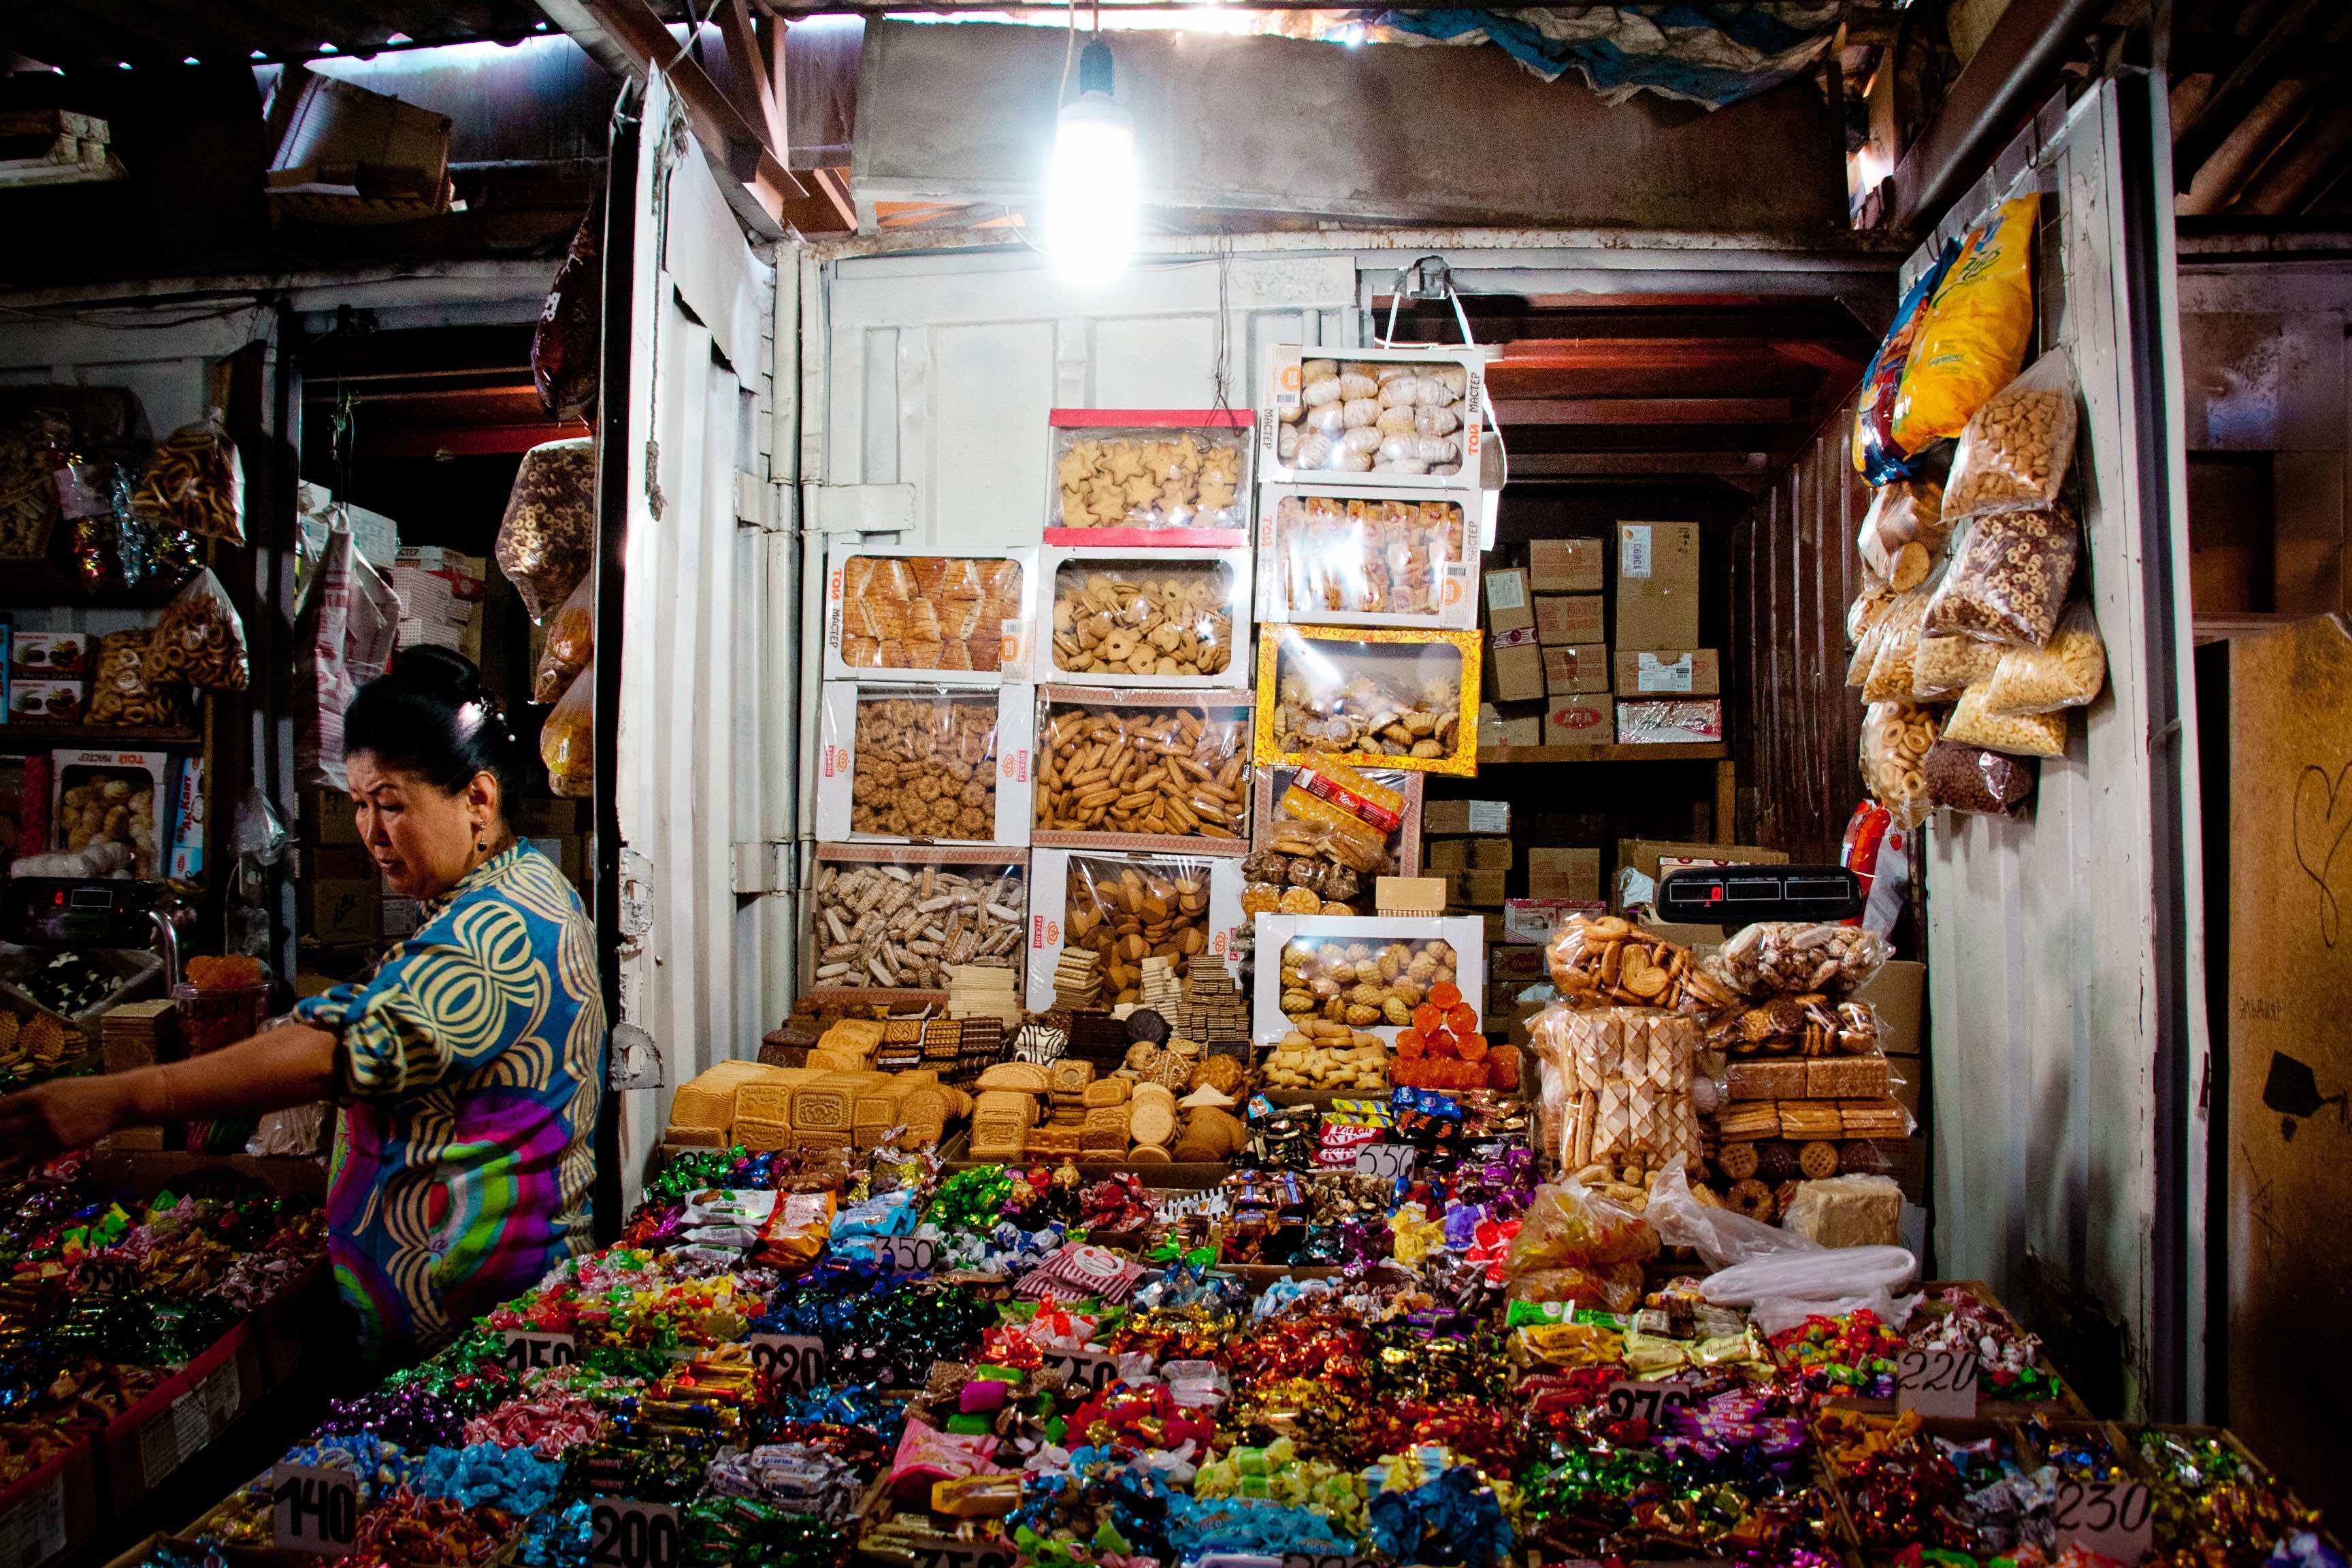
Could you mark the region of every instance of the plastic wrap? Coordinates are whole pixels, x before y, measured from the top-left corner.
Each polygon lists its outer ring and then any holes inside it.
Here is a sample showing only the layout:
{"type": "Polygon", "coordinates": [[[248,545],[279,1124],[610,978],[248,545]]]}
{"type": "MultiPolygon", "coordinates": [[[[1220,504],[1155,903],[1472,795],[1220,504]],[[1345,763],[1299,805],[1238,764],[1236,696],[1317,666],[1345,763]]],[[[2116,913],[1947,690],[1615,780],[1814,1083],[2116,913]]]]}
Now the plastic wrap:
{"type": "Polygon", "coordinates": [[[53,410],[35,410],[0,431],[0,560],[37,561],[47,557],[60,517],[60,500],[55,475],[66,463],[72,431],[64,415],[53,410]]]}
{"type": "Polygon", "coordinates": [[[1994,393],[2018,375],[2034,324],[2032,248],[2040,200],[2038,193],[2005,202],[1984,225],[1972,231],[1937,288],[1904,371],[1894,416],[1893,444],[1903,453],[1917,453],[1935,440],[1958,436],[1994,393]]]}
{"type": "MultiPolygon", "coordinates": [[[[1239,854],[1249,836],[1251,723],[1248,698],[1172,692],[1087,692],[1116,700],[1082,700],[1072,688],[1045,688],[1042,700],[1034,799],[1035,842],[1055,842],[1054,834],[1211,840],[1239,854]]],[[[1171,848],[1182,847],[1153,844],[1130,847],[1171,848]]]]}
{"type": "Polygon", "coordinates": [[[1922,702],[1946,701],[1953,699],[1969,685],[1990,678],[2004,653],[2002,647],[1966,636],[1921,637],[1912,660],[1911,700],[1922,702]]]}
{"type": "Polygon", "coordinates": [[[1660,1237],[1641,1214],[1588,1187],[1572,1175],[1538,1186],[1510,1246],[1504,1269],[1507,1281],[1528,1272],[1612,1264],[1639,1264],[1655,1257],[1661,1249],[1660,1237]]]}
{"type": "Polygon", "coordinates": [[[1192,686],[1238,685],[1236,626],[1247,630],[1249,554],[1243,550],[1223,557],[1208,552],[1168,552],[1151,557],[1086,555],[1053,558],[1049,635],[1040,642],[1039,679],[1118,685],[1183,684],[1192,686]]]}
{"type": "Polygon", "coordinates": [[[1210,861],[1175,857],[1122,859],[1073,855],[1068,858],[1064,900],[1065,949],[1084,949],[1096,953],[1103,1005],[1141,1002],[1145,959],[1166,959],[1172,977],[1181,981],[1193,959],[1212,951],[1212,869],[1210,861]]]}
{"type": "Polygon", "coordinates": [[[533,622],[542,622],[566,600],[590,569],[595,551],[594,500],[596,457],[593,439],[581,438],[543,443],[524,452],[493,548],[498,568],[514,584],[533,622]]]}
{"type": "Polygon", "coordinates": [[[1368,928],[1332,934],[1299,933],[1280,940],[1278,1009],[1296,1026],[1311,1018],[1371,1031],[1399,1029],[1414,1023],[1416,1009],[1430,1006],[1429,1026],[1464,1036],[1477,1034],[1477,1008],[1465,999],[1444,1008],[1433,1005],[1431,994],[1439,985],[1457,986],[1463,955],[1441,936],[1377,935],[1368,928]]]}
{"type": "Polygon", "coordinates": [[[1948,530],[1944,519],[1942,489],[1931,481],[1895,480],[1875,490],[1856,535],[1857,551],[1866,568],[1898,594],[1923,584],[1944,552],[1948,530]]]}
{"type": "Polygon", "coordinates": [[[1927,796],[1924,768],[1927,753],[1943,731],[1934,710],[1908,703],[1889,701],[1871,704],[1864,711],[1859,751],[1862,774],[1867,791],[1894,816],[1895,826],[1909,830],[1924,820],[1933,807],[1927,796]]]}
{"type": "Polygon", "coordinates": [[[1253,852],[1244,863],[1243,913],[1373,913],[1376,879],[1418,861],[1406,846],[1417,845],[1421,786],[1418,775],[1390,770],[1360,770],[1328,761],[1296,767],[1256,768],[1258,798],[1253,852]]]}
{"type": "Polygon", "coordinates": [[[593,793],[594,770],[593,715],[594,710],[594,661],[592,658],[563,692],[542,724],[540,742],[541,760],[548,771],[551,793],[561,797],[585,798],[593,793]]]}
{"type": "Polygon", "coordinates": [[[859,693],[855,708],[850,830],[884,836],[986,841],[993,836],[996,810],[999,700],[993,692],[859,693]]]}
{"type": "Polygon", "coordinates": [[[2062,506],[2045,510],[1995,512],[1970,519],[1954,559],[1927,608],[1924,630],[1929,636],[1961,635],[2010,646],[2040,647],[2048,640],[2067,595],[2080,547],[2074,517],[2062,506]]]}
{"type": "Polygon", "coordinates": [[[1888,593],[1875,593],[1858,597],[1849,616],[1849,630],[1854,641],[1845,677],[1845,685],[1859,689],[1866,685],[1902,596],[1888,593]]]}
{"type": "Polygon", "coordinates": [[[1864,929],[1838,922],[1757,922],[1742,929],[1707,957],[1703,967],[1711,977],[1745,998],[1783,994],[1849,995],[1873,979],[1893,954],[1885,942],[1864,929]]]}
{"type": "Polygon", "coordinates": [[[1467,775],[1475,772],[1479,645],[1476,632],[1362,630],[1343,634],[1306,627],[1268,626],[1260,629],[1255,759],[1259,763],[1305,762],[1322,755],[1357,763],[1467,775]]]}
{"type": "Polygon", "coordinates": [[[1455,475],[1475,461],[1481,385],[1474,366],[1455,359],[1422,354],[1408,357],[1300,358],[1297,368],[1297,397],[1279,401],[1274,443],[1276,462],[1290,471],[1366,473],[1388,477],[1455,475]]]}
{"type": "Polygon", "coordinates": [[[2076,390],[2071,356],[2062,350],[2046,354],[1997,394],[1971,418],[1958,443],[1947,493],[1947,512],[1957,520],[1995,511],[2044,509],[2055,504],[2072,458],[2077,426],[2076,390]]]}
{"type": "Polygon", "coordinates": [[[1262,620],[1347,624],[1475,625],[1475,546],[1465,509],[1460,500],[1286,489],[1269,493],[1270,509],[1261,520],[1260,543],[1269,565],[1258,603],[1262,620]]]}
{"type": "Polygon", "coordinates": [[[146,672],[152,661],[153,633],[145,627],[110,633],[100,642],[85,722],[91,724],[152,727],[176,725],[186,717],[173,689],[151,680],[146,672]]]}
{"type": "Polygon", "coordinates": [[[2087,602],[2077,600],[2063,613],[2047,644],[2038,648],[2010,648],[2002,653],[1984,686],[1982,700],[1986,714],[2000,717],[2047,714],[2092,703],[2105,686],[2106,661],[2095,618],[2087,602]]]}
{"type": "Polygon", "coordinates": [[[1255,438],[1249,416],[1218,412],[1055,410],[1051,416],[1055,489],[1046,526],[1058,530],[1246,531],[1251,455],[1255,438]]]}
{"type": "Polygon", "coordinates": [[[1554,984],[1570,1006],[1661,1008],[1710,1013],[1727,1004],[1732,998],[1701,972],[1689,949],[1614,916],[1590,917],[1572,914],[1546,946],[1546,961],[1554,984]]]}
{"type": "Polygon", "coordinates": [[[1532,1022],[1528,1035],[1538,1058],[1541,1088],[1538,1110],[1548,1155],[1561,1171],[1578,1172],[1598,1163],[1618,1170],[1656,1170],[1678,1157],[1694,1162],[1700,1158],[1701,1131],[1692,1093],[1701,1034],[1696,1021],[1685,1015],[1650,1007],[1608,1007],[1581,1011],[1553,1005],[1532,1022]]]}
{"type": "Polygon", "coordinates": [[[595,401],[600,370],[603,280],[600,255],[604,216],[601,186],[568,246],[534,332],[530,355],[535,386],[542,409],[550,420],[568,420],[583,416],[595,401]]]}
{"type": "Polygon", "coordinates": [[[2035,781],[2034,764],[2000,752],[1940,739],[1928,752],[1923,771],[1931,805],[1974,815],[2018,814],[2033,791],[2035,781]]]}
{"type": "Polygon", "coordinates": [[[163,874],[158,844],[163,824],[158,804],[163,797],[165,760],[163,753],[104,752],[54,753],[56,803],[52,826],[56,848],[76,855],[110,846],[122,855],[133,877],[150,879],[163,874]]]}
{"type": "Polygon", "coordinates": [[[553,703],[593,657],[595,614],[593,589],[593,574],[584,576],[549,622],[543,650],[535,672],[532,701],[541,704],[553,703]]]}
{"type": "Polygon", "coordinates": [[[2063,710],[2043,714],[2002,716],[1990,713],[1984,705],[1985,686],[1971,686],[1963,692],[1943,724],[1942,737],[1957,742],[2021,756],[2062,757],[2066,748],[2067,726],[2063,710]]]}
{"type": "Polygon", "coordinates": [[[1895,445],[1893,426],[1901,382],[1935,293],[1959,247],[1948,242],[1902,296],[1893,322],[1866,369],[1859,393],[1851,447],[1853,466],[1874,484],[1884,484],[1907,475],[1910,451],[1895,445]]]}
{"type": "Polygon", "coordinates": [[[144,677],[152,687],[179,684],[216,690],[241,691],[249,684],[249,667],[243,625],[223,585],[209,569],[200,569],[163,610],[144,656],[144,677]]]}
{"type": "Polygon", "coordinates": [[[215,409],[201,422],[180,427],[155,448],[147,465],[133,503],[139,511],[164,529],[184,529],[193,534],[240,546],[246,543],[242,469],[236,446],[226,431],[222,411],[215,409]]]}
{"type": "Polygon", "coordinates": [[[1861,687],[1865,702],[1909,700],[1913,694],[1916,654],[1921,639],[1926,611],[1933,590],[1930,583],[1923,583],[1898,595],[1877,627],[1876,647],[1861,687]]]}
{"type": "Polygon", "coordinates": [[[1720,742],[1724,738],[1722,702],[1717,698],[1673,700],[1655,699],[1621,700],[1615,703],[1615,738],[1619,744],[1698,743],[1720,742]]]}
{"type": "Polygon", "coordinates": [[[845,669],[969,674],[993,678],[1025,668],[1030,560],[1013,556],[904,555],[863,551],[839,559],[827,590],[835,595],[828,624],[829,650],[845,669]]]}
{"type": "Polygon", "coordinates": [[[1024,857],[980,858],[982,853],[838,845],[819,847],[808,895],[812,912],[812,989],[901,988],[943,990],[950,984],[950,969],[964,965],[1017,970],[1022,963],[1027,905],[1027,874],[1024,857]]]}

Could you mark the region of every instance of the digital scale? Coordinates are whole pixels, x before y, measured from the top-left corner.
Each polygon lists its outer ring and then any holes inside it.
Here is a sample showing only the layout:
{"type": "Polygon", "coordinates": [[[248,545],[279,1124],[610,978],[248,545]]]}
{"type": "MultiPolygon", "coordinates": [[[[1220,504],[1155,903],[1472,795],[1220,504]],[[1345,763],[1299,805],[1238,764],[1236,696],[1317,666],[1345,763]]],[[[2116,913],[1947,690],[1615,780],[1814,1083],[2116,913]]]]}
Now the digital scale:
{"type": "Polygon", "coordinates": [[[1859,878],[1841,866],[1741,865],[1677,868],[1661,879],[1651,908],[1657,921],[1676,923],[1744,925],[1758,921],[1843,921],[1862,913],[1864,899],[1859,878]]]}
{"type": "Polygon", "coordinates": [[[125,879],[16,878],[0,886],[0,939],[22,946],[122,949],[156,952],[164,959],[166,991],[181,979],[177,923],[188,911],[167,909],[163,901],[170,889],[163,881],[125,879]]]}

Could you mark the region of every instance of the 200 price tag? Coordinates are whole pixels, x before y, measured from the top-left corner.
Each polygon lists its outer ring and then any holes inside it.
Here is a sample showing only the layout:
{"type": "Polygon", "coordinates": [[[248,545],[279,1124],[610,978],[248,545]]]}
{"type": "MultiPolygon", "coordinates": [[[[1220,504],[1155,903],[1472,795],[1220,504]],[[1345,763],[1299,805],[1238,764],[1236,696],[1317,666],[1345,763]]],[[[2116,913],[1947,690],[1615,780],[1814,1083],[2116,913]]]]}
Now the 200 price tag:
{"type": "Polygon", "coordinates": [[[601,1568],[678,1568],[682,1555],[682,1536],[677,1512],[670,1506],[602,1497],[592,1504],[592,1562],[601,1568]]]}
{"type": "Polygon", "coordinates": [[[1411,1144],[1377,1143],[1366,1146],[1357,1153],[1354,1168],[1357,1173],[1371,1175],[1392,1181],[1408,1173],[1412,1170],[1420,1151],[1411,1144]]]}
{"type": "Polygon", "coordinates": [[[786,1389],[804,1388],[817,1382],[828,1353],[822,1341],[811,1336],[761,1333],[748,1336],[745,1342],[756,1369],[768,1373],[776,1387],[786,1389]]]}
{"type": "Polygon", "coordinates": [[[1116,1357],[1097,1351],[1048,1352],[1044,1360],[1045,1368],[1060,1373],[1069,1387],[1094,1393],[1118,1380],[1122,1375],[1116,1357]]]}
{"type": "Polygon", "coordinates": [[[2150,1489],[2144,1482],[2062,1480],[2053,1506],[2052,1519],[2059,1536],[2096,1553],[2127,1563],[2137,1563],[2153,1547],[2150,1489]]]}
{"type": "Polygon", "coordinates": [[[273,1542],[278,1548],[341,1556],[348,1554],[354,1542],[359,1510],[357,1482],[352,1472],[340,1469],[283,1465],[273,1468],[270,1488],[273,1542]]]}
{"type": "Polygon", "coordinates": [[[964,1541],[935,1536],[920,1536],[910,1541],[907,1550],[919,1568],[1013,1568],[1013,1553],[1003,1543],[964,1541]]]}
{"type": "Polygon", "coordinates": [[[1979,1367],[1977,1356],[1968,1351],[1904,1351],[1898,1360],[1897,1408],[1933,1417],[1974,1417],[1979,1392],[1979,1367]]]}
{"type": "Polygon", "coordinates": [[[1622,1421],[1638,1416],[1654,1426],[1672,1409],[1692,1405],[1695,1396],[1691,1385],[1678,1381],[1643,1382],[1621,1379],[1612,1384],[1602,1396],[1612,1417],[1622,1421]]]}
{"type": "Polygon", "coordinates": [[[900,1272],[928,1272],[936,1268],[938,1259],[937,1244],[927,1238],[906,1237],[887,1238],[878,1257],[883,1267],[900,1272]]]}
{"type": "Polygon", "coordinates": [[[507,1332],[503,1362],[509,1368],[520,1370],[576,1364],[577,1348],[573,1337],[568,1333],[510,1330],[507,1332]]]}

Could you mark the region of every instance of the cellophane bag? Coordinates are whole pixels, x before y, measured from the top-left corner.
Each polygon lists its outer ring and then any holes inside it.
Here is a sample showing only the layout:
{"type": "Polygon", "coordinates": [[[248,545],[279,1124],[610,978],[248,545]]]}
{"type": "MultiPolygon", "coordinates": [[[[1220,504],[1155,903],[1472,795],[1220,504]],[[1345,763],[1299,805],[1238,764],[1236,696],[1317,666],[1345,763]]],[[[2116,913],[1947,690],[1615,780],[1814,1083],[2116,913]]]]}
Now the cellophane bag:
{"type": "Polygon", "coordinates": [[[140,512],[163,527],[184,529],[191,533],[240,546],[246,542],[242,471],[236,447],[226,430],[222,410],[213,409],[205,420],[181,427],[157,447],[151,457],[133,502],[140,512]]]}
{"type": "Polygon", "coordinates": [[[2107,665],[2095,617],[2087,601],[2076,600],[2063,612],[2047,644],[2039,648],[2011,648],[2003,651],[1984,686],[1982,700],[1985,712],[1999,718],[2046,714],[2091,703],[2104,688],[2107,665]]]}
{"type": "Polygon", "coordinates": [[[1852,446],[1853,467],[1876,485],[1906,476],[1911,451],[1896,444],[1893,427],[1901,381],[1935,294],[1958,249],[1948,243],[1903,296],[1894,321],[1866,369],[1858,398],[1852,446]]]}
{"type": "Polygon", "coordinates": [[[1882,626],[1874,659],[1862,685],[1864,701],[1907,701],[1912,696],[1916,652],[1920,643],[1925,615],[1933,588],[1931,584],[1920,584],[1900,596],[1888,610],[1882,626]]]}
{"type": "Polygon", "coordinates": [[[1865,566],[1893,590],[1904,593],[1925,581],[1944,552],[1948,531],[1944,521],[1942,488],[1929,480],[1895,480],[1876,489],[1856,535],[1857,551],[1865,566]]]}
{"type": "Polygon", "coordinates": [[[2047,508],[2056,502],[2074,453],[2078,421],[2075,382],[2071,357],[2063,349],[2048,353],[1994,395],[1970,420],[1959,440],[1945,499],[1946,512],[1956,520],[1989,512],[2047,508]]]}
{"type": "Polygon", "coordinates": [[[144,657],[144,677],[151,686],[184,685],[214,690],[240,691],[247,689],[251,676],[243,624],[223,584],[207,567],[197,572],[162,612],[144,657]]]}
{"type": "Polygon", "coordinates": [[[1935,805],[1971,815],[2020,815],[2036,783],[2034,763],[2002,752],[1940,739],[1927,755],[1924,773],[1930,801],[1935,805]]]}
{"type": "Polygon", "coordinates": [[[2062,504],[2041,510],[1990,512],[1969,519],[1956,554],[1928,605],[1923,630],[1925,636],[1967,636],[2007,646],[2038,647],[2048,642],[2071,584],[2079,551],[2079,536],[2074,517],[2062,504]]]}
{"type": "Polygon", "coordinates": [[[543,411],[551,421],[582,417],[594,403],[600,370],[601,338],[603,198],[600,189],[571,241],[535,330],[530,353],[534,382],[543,411]]]}
{"type": "Polygon", "coordinates": [[[1860,743],[1860,766],[1866,790],[1893,816],[1895,825],[1907,831],[1925,820],[1931,810],[1924,772],[1925,756],[1942,733],[1935,710],[1905,702],[1887,701],[1870,704],[1864,713],[1860,743]]]}
{"type": "Polygon", "coordinates": [[[589,573],[595,548],[594,494],[596,458],[593,439],[581,438],[544,443],[527,451],[519,468],[494,546],[494,555],[500,571],[513,582],[533,622],[544,622],[589,573]]]}
{"type": "Polygon", "coordinates": [[[1955,704],[1942,729],[1943,739],[2020,756],[2058,757],[2063,755],[2068,733],[2064,710],[2041,714],[2002,716],[1990,713],[1984,704],[1985,685],[1969,687],[1955,704]]]}
{"type": "Polygon", "coordinates": [[[1969,685],[1989,679],[2000,661],[2005,650],[1999,645],[1963,636],[1922,637],[1913,658],[1911,700],[1922,702],[1950,701],[1969,685]]]}
{"type": "MultiPolygon", "coordinates": [[[[1869,605],[1868,617],[1855,638],[1846,674],[1845,685],[1858,689],[1866,686],[1901,596],[1889,594],[1878,597],[1869,605]]],[[[1856,610],[1863,609],[1863,601],[1857,600],[1856,610]]],[[[1850,613],[1849,626],[1853,626],[1853,616],[1850,613]]]]}
{"type": "Polygon", "coordinates": [[[1893,444],[1904,453],[1917,453],[1933,441],[1958,436],[1993,394],[2018,375],[2034,325],[2032,250],[2040,199],[2037,192],[2005,203],[1969,237],[1960,254],[1940,280],[1906,364],[1894,414],[1893,444]]]}
{"type": "Polygon", "coordinates": [[[542,654],[535,673],[532,701],[543,705],[557,701],[572,681],[593,658],[594,622],[593,574],[582,579],[550,622],[542,654]]]}
{"type": "Polygon", "coordinates": [[[593,794],[594,760],[593,728],[594,691],[594,662],[593,657],[570,684],[546,719],[541,733],[541,755],[549,773],[551,792],[561,797],[583,798],[593,794]]]}
{"type": "Polygon", "coordinates": [[[1708,973],[1727,987],[1748,999],[1781,994],[1850,996],[1875,976],[1893,954],[1883,939],[1861,927],[1834,922],[1768,921],[1752,923],[1736,933],[1704,962],[1708,973]]]}

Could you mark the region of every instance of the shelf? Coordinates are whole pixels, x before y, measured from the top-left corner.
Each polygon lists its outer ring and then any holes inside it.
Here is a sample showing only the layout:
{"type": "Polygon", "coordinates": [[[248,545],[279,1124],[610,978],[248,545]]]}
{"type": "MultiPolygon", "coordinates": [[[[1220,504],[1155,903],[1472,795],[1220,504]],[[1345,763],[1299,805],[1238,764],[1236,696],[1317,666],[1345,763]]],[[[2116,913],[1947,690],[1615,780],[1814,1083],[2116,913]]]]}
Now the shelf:
{"type": "Polygon", "coordinates": [[[1570,763],[1619,762],[1696,762],[1722,760],[1730,757],[1730,747],[1724,742],[1669,742],[1643,744],[1606,743],[1482,747],[1477,754],[1480,766],[1503,763],[1570,763]]]}
{"type": "Polygon", "coordinates": [[[13,754],[72,746],[93,748],[193,748],[203,746],[203,737],[188,730],[76,724],[38,724],[0,723],[0,754],[13,754]]]}

